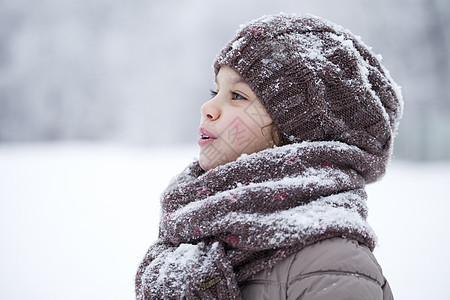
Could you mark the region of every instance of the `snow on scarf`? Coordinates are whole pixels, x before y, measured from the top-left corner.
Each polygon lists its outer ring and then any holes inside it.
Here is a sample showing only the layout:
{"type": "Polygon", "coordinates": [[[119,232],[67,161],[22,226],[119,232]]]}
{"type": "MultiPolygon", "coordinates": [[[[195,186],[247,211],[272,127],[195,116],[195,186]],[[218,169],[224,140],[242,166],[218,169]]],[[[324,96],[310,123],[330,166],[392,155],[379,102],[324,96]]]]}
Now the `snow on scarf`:
{"type": "Polygon", "coordinates": [[[379,177],[379,166],[386,163],[385,158],[375,157],[357,147],[338,142],[305,142],[268,149],[242,157],[204,173],[197,162],[192,163],[171,183],[162,196],[162,216],[158,240],[148,251],[138,269],[136,277],[136,299],[239,299],[238,283],[258,272],[273,265],[308,245],[334,236],[354,239],[373,249],[375,245],[375,235],[365,220],[367,215],[365,183],[379,177]]]}

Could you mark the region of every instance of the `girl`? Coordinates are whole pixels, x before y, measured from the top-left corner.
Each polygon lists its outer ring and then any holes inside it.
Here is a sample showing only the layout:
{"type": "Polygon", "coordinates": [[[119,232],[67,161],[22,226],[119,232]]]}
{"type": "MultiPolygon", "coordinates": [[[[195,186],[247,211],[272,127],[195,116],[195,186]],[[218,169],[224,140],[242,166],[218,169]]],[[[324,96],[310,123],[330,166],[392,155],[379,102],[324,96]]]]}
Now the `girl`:
{"type": "Polygon", "coordinates": [[[215,60],[216,89],[212,93],[212,98],[201,107],[200,150],[199,160],[192,163],[171,183],[161,197],[162,215],[158,240],[148,251],[139,267],[136,277],[136,299],[392,299],[392,293],[372,252],[376,242],[375,234],[366,221],[367,214],[365,184],[374,182],[383,175],[391,157],[394,137],[403,108],[400,90],[368,46],[347,30],[328,21],[316,17],[279,14],[254,20],[242,27],[215,60]]]}

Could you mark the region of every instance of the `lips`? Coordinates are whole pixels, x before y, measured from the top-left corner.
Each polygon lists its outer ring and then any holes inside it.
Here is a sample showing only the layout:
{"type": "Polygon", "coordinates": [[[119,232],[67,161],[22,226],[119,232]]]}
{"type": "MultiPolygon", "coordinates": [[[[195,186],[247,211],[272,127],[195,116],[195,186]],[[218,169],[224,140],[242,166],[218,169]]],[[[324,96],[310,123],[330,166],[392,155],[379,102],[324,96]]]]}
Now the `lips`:
{"type": "Polygon", "coordinates": [[[205,129],[204,128],[200,128],[199,130],[200,138],[198,141],[199,146],[203,146],[217,139],[214,135],[205,129]]]}

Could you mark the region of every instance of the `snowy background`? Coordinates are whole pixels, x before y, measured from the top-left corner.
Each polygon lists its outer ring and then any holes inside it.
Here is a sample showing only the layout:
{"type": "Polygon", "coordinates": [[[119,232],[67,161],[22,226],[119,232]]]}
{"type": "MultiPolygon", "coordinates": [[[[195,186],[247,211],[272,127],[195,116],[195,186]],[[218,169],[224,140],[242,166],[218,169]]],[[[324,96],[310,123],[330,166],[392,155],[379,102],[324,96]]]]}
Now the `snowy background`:
{"type": "Polygon", "coordinates": [[[449,0],[313,0],[288,0],[278,1],[264,0],[230,1],[208,0],[173,0],[161,1],[139,0],[0,0],[0,142],[48,141],[65,139],[102,140],[149,145],[191,142],[196,138],[200,105],[209,98],[209,89],[214,88],[211,62],[221,49],[242,23],[269,13],[309,13],[327,18],[350,29],[383,56],[385,65],[395,80],[402,86],[406,105],[395,152],[399,158],[419,160],[428,159],[450,159],[450,5],[449,0]]]}
{"type": "Polygon", "coordinates": [[[134,273],[147,248],[156,239],[159,214],[159,195],[173,176],[199,153],[196,144],[200,105],[207,99],[213,80],[211,65],[213,58],[241,23],[268,13],[284,12],[309,13],[325,17],[350,29],[383,55],[385,65],[403,89],[405,100],[405,114],[396,143],[395,158],[384,180],[368,187],[370,221],[379,236],[379,244],[375,253],[393,289],[396,299],[450,299],[448,284],[450,264],[449,205],[450,163],[450,98],[449,85],[450,63],[450,2],[446,0],[397,0],[235,1],[195,0],[191,1],[47,0],[0,0],[0,300],[43,299],[134,299],[134,273]]]}
{"type": "MultiPolygon", "coordinates": [[[[134,276],[137,266],[151,242],[156,239],[159,214],[159,195],[173,176],[197,155],[197,147],[182,145],[171,147],[145,148],[92,143],[16,145],[0,146],[0,234],[1,238],[0,259],[0,299],[87,299],[134,299],[134,276]]],[[[450,251],[449,218],[450,204],[449,199],[450,163],[417,163],[394,161],[383,181],[368,186],[369,219],[380,239],[375,252],[397,299],[418,300],[428,299],[439,300],[450,300],[448,285],[450,264],[448,257],[450,251]]]]}

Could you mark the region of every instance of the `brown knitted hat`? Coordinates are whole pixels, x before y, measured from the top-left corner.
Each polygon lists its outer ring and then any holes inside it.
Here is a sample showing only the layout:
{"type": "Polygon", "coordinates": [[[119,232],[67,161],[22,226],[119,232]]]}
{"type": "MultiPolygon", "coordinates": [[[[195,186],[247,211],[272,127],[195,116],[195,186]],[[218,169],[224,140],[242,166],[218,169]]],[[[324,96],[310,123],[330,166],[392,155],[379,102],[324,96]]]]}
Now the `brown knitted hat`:
{"type": "Polygon", "coordinates": [[[402,112],[403,104],[400,89],[380,62],[381,56],[374,54],[371,49],[349,31],[324,19],[308,15],[304,16],[281,14],[265,16],[241,26],[236,35],[224,48],[214,62],[216,76],[222,64],[232,68],[244,78],[263,103],[286,143],[306,141],[338,141],[353,145],[379,157],[389,158],[392,151],[392,144],[402,112]]]}

